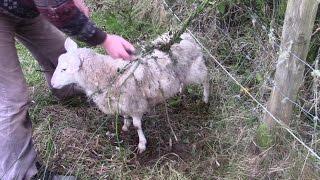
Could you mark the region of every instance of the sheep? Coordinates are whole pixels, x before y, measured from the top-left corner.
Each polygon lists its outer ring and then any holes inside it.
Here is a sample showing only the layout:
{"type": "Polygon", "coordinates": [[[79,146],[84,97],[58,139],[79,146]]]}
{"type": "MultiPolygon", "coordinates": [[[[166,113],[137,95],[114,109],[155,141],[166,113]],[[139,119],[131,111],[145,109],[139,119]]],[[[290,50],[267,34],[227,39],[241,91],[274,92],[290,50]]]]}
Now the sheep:
{"type": "MultiPolygon", "coordinates": [[[[150,53],[139,58],[139,61],[131,62],[125,61],[121,59],[115,59],[110,56],[98,54],[91,49],[85,48],[78,48],[77,44],[69,38],[65,42],[66,53],[61,55],[58,60],[58,64],[51,81],[53,88],[59,89],[69,84],[75,84],[81,87],[85,92],[88,97],[91,97],[101,111],[107,114],[115,114],[122,115],[124,119],[123,131],[127,131],[131,123],[129,118],[132,117],[133,124],[137,131],[139,137],[138,152],[141,153],[146,150],[147,141],[143,132],[141,120],[143,115],[152,107],[179,93],[186,85],[193,84],[202,84],[204,88],[203,97],[203,102],[208,103],[209,93],[208,71],[204,61],[201,49],[190,35],[186,33],[181,36],[181,42],[172,45],[170,54],[156,49],[150,53]],[[118,72],[125,69],[122,73],[118,72]]],[[[159,39],[153,42],[161,42],[159,39]]]]}

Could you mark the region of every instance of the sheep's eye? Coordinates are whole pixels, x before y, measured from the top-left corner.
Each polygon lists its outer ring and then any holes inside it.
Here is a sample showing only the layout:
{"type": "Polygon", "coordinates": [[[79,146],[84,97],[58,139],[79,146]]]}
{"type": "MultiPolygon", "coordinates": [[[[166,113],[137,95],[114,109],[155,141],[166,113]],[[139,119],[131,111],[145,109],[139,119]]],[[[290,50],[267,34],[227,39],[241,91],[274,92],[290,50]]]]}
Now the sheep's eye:
{"type": "Polygon", "coordinates": [[[60,71],[62,72],[66,71],[66,68],[65,68],[60,71]]]}

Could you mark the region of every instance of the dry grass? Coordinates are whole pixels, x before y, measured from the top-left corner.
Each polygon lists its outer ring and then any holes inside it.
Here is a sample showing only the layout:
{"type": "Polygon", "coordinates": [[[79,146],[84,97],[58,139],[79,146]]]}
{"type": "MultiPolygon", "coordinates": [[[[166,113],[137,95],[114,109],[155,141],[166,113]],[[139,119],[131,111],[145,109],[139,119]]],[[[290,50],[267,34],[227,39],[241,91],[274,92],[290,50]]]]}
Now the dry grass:
{"type": "MultiPolygon", "coordinates": [[[[138,138],[134,128],[128,133],[121,132],[121,122],[117,117],[104,115],[95,107],[80,99],[74,99],[64,104],[53,100],[45,86],[43,80],[32,72],[27,75],[31,86],[32,97],[35,103],[30,111],[34,122],[34,139],[40,160],[50,168],[63,174],[69,173],[76,175],[82,179],[320,179],[319,165],[312,157],[308,156],[306,150],[281,129],[275,131],[274,140],[269,147],[262,147],[257,138],[256,133],[264,112],[255,104],[208,58],[208,65],[210,69],[211,94],[209,106],[201,103],[201,87],[188,87],[183,95],[168,100],[166,109],[164,104],[160,104],[144,116],[144,128],[148,142],[147,151],[140,155],[136,151],[138,138]],[[171,119],[171,126],[169,126],[167,116],[171,119]],[[42,84],[36,86],[35,81],[42,84]],[[177,137],[176,142],[172,130],[177,137]]],[[[239,6],[222,15],[209,8],[195,20],[191,28],[218,59],[262,102],[266,102],[271,86],[268,79],[272,77],[276,56],[276,51],[268,43],[267,35],[260,29],[252,27],[250,15],[239,6]]],[[[144,0],[147,4],[145,9],[141,9],[142,5],[135,5],[135,20],[149,22],[155,24],[159,21],[166,22],[160,18],[172,18],[167,16],[157,16],[163,13],[162,7],[158,8],[160,1],[150,0],[144,0]]],[[[300,111],[296,111],[296,115],[292,127],[305,141],[310,142],[310,136],[313,132],[312,126],[300,111]]],[[[150,30],[148,25],[148,30],[134,28],[129,31],[120,31],[130,38],[146,39],[155,36],[159,33],[158,29],[150,30]],[[124,33],[131,33],[136,31],[140,32],[131,36],[124,33]]],[[[194,8],[194,4],[179,0],[170,4],[179,16],[183,17],[194,8]]],[[[116,13],[115,6],[111,0],[109,4],[103,1],[97,1],[91,6],[96,8],[95,17],[99,17],[99,13],[116,13]]],[[[123,8],[123,12],[129,11],[128,5],[134,1],[117,1],[119,8],[123,8]]],[[[27,71],[35,65],[23,65],[27,71]]],[[[171,21],[163,27],[168,28],[173,25],[171,21]]],[[[112,27],[117,30],[116,24],[112,18],[112,27]]],[[[23,50],[20,57],[30,60],[30,56],[25,58],[23,50]]],[[[116,20],[123,22],[122,15],[116,20]]]]}

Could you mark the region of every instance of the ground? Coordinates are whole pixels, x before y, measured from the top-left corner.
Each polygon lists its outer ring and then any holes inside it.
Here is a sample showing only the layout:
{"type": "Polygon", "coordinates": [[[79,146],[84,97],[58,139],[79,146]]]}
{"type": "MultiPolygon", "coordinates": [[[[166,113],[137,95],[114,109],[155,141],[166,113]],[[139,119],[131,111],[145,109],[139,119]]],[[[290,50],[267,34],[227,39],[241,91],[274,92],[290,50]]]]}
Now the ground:
{"type": "MultiPolygon", "coordinates": [[[[138,136],[132,126],[128,133],[121,132],[122,118],[103,114],[88,100],[81,98],[76,98],[62,102],[56,100],[51,94],[47,87],[39,67],[29,53],[21,44],[17,44],[20,59],[30,90],[30,97],[33,102],[30,112],[33,122],[34,140],[40,161],[50,169],[65,174],[77,175],[81,179],[319,179],[319,163],[309,156],[306,150],[295,141],[286,133],[279,129],[271,139],[266,129],[261,126],[262,110],[227,76],[207,57],[207,62],[210,72],[211,95],[209,104],[203,104],[202,99],[202,87],[189,86],[182,95],[177,96],[154,108],[143,117],[143,128],[148,141],[146,153],[138,154],[136,149],[138,141],[138,136]]],[[[253,29],[251,23],[250,16],[239,8],[229,15],[235,19],[231,24],[220,20],[218,27],[228,27],[229,31],[220,31],[216,28],[217,22],[213,16],[218,14],[212,9],[208,9],[196,19],[191,28],[199,38],[228,69],[252,93],[264,103],[270,92],[269,85],[266,80],[273,71],[276,53],[268,44],[267,35],[260,30],[253,29]],[[245,21],[240,26],[238,21],[245,21]]],[[[133,42],[138,47],[142,43],[178,25],[171,16],[165,15],[165,10],[159,1],[143,0],[149,4],[143,6],[132,1],[115,2],[91,1],[90,5],[94,10],[91,16],[97,24],[109,32],[119,34],[133,42]]],[[[300,137],[310,142],[311,124],[297,111],[296,122],[292,127],[299,133],[304,133],[300,137]]],[[[183,18],[195,5],[184,1],[170,4],[178,15],[183,18]]],[[[224,7],[219,7],[220,11],[226,11],[224,7]]],[[[103,53],[98,47],[97,51],[103,53]]]]}

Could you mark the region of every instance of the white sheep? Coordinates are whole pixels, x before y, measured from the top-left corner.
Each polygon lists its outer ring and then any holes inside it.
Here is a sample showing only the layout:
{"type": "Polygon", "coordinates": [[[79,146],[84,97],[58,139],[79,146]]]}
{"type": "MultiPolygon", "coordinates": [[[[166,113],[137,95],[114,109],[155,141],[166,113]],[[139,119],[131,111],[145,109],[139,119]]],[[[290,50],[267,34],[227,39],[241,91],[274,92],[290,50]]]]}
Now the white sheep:
{"type": "Polygon", "coordinates": [[[87,96],[92,98],[100,110],[107,114],[118,114],[124,116],[124,123],[122,130],[127,131],[130,125],[129,117],[132,117],[134,126],[137,130],[139,138],[138,150],[141,154],[146,148],[147,142],[142,129],[141,122],[142,116],[153,106],[164,101],[169,98],[174,96],[181,91],[182,87],[189,84],[202,84],[204,87],[204,94],[203,99],[207,104],[209,96],[209,89],[207,68],[204,62],[201,49],[189,34],[183,34],[181,42],[173,45],[171,48],[171,54],[155,50],[148,55],[139,58],[140,60],[132,63],[118,59],[114,59],[109,56],[96,53],[93,50],[85,48],[78,48],[77,44],[69,38],[65,41],[65,48],[67,52],[59,57],[58,64],[51,81],[52,86],[58,89],[69,84],[77,84],[86,92],[87,96]],[[126,70],[119,74],[122,69],[126,70]]]}

